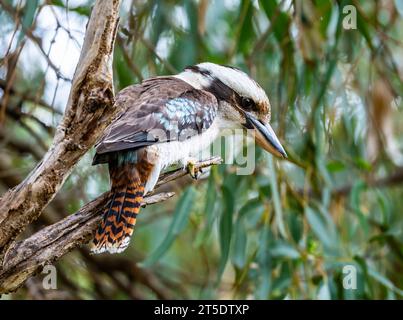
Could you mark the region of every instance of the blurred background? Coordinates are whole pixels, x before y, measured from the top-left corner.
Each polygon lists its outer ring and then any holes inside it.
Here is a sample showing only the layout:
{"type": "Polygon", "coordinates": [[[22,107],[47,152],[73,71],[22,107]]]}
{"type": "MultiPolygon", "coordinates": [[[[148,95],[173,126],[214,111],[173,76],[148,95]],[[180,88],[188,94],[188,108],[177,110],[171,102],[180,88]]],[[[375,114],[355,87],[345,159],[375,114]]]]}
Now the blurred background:
{"type": "MultiPolygon", "coordinates": [[[[403,1],[253,0],[123,0],[114,57],[114,82],[116,91],[152,76],[177,73],[186,66],[205,61],[237,66],[252,75],[266,91],[272,103],[272,125],[289,155],[289,160],[277,160],[256,148],[256,171],[250,176],[238,176],[233,165],[214,166],[207,178],[196,181],[187,178],[172,183],[165,188],[178,193],[168,201],[142,209],[130,247],[121,255],[90,256],[87,247],[75,250],[56,263],[58,290],[45,290],[42,285],[44,273],[32,278],[18,292],[1,297],[5,299],[200,299],[403,299],[403,120],[402,101],[403,83],[403,1]]],[[[49,146],[64,109],[93,1],[53,0],[0,0],[0,194],[16,185],[33,169],[49,146]]],[[[38,221],[32,224],[25,236],[61,219],[109,188],[107,167],[91,167],[94,150],[90,151],[76,167],[62,189],[38,221]]]]}

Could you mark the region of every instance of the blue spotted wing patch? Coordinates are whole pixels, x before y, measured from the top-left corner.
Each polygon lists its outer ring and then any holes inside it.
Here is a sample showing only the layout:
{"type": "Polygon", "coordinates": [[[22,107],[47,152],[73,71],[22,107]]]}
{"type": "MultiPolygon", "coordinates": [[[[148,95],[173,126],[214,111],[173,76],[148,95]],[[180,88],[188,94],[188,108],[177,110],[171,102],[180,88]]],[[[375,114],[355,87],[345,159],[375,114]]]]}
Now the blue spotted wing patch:
{"type": "Polygon", "coordinates": [[[181,97],[173,99],[166,102],[165,107],[159,112],[153,114],[158,120],[160,124],[164,129],[166,131],[178,136],[179,141],[196,134],[199,134],[210,127],[217,113],[217,105],[212,103],[204,103],[185,97],[181,97]]]}

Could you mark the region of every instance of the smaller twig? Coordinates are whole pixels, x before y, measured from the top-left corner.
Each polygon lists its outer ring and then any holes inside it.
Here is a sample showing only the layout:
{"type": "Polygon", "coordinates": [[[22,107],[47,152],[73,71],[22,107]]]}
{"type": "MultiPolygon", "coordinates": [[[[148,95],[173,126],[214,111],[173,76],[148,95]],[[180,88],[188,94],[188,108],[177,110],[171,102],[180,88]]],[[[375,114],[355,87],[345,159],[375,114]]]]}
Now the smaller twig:
{"type": "MultiPolygon", "coordinates": [[[[156,183],[156,188],[173,180],[175,180],[188,174],[188,172],[187,171],[182,169],[183,168],[179,168],[172,171],[162,174],[157,184],[156,183]]],[[[222,162],[222,158],[218,156],[216,156],[209,159],[201,161],[195,164],[195,169],[198,170],[215,165],[221,164],[222,162]]]]}
{"type": "Polygon", "coordinates": [[[159,193],[154,195],[150,195],[150,196],[145,198],[142,203],[142,206],[150,205],[165,201],[166,200],[174,196],[176,194],[173,192],[169,192],[165,193],[159,193]]]}
{"type": "MultiPolygon", "coordinates": [[[[42,46],[41,39],[34,35],[34,34],[32,30],[22,27],[21,29],[28,38],[36,45],[43,56],[47,62],[49,67],[54,71],[58,79],[59,78],[64,80],[65,81],[69,82],[73,81],[69,78],[63,75],[59,68],[54,64],[42,46]]],[[[3,1],[0,1],[0,3],[4,10],[12,17],[18,15],[18,13],[9,5],[3,1]]]]}

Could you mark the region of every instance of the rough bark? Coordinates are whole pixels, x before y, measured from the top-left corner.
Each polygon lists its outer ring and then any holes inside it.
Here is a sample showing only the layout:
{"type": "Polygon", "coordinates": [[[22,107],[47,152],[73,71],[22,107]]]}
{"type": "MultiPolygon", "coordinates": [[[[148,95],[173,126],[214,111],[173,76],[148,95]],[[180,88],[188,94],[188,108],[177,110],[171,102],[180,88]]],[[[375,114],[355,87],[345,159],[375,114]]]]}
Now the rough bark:
{"type": "Polygon", "coordinates": [[[16,237],[34,220],[38,218],[45,207],[52,199],[61,187],[73,168],[79,160],[97,140],[105,128],[110,122],[117,111],[113,103],[112,58],[115,37],[119,19],[119,12],[120,0],[107,1],[97,0],[88,23],[82,50],[72,83],[71,89],[64,116],[58,127],[51,147],[36,167],[22,183],[7,192],[0,200],[0,273],[2,259],[7,248],[16,237]]]}
{"type": "MultiPolygon", "coordinates": [[[[102,210],[106,203],[107,192],[82,207],[79,211],[51,225],[44,228],[23,241],[15,242],[9,247],[4,258],[3,266],[3,270],[0,274],[0,294],[11,292],[17,289],[30,277],[36,274],[42,270],[43,266],[54,262],[73,249],[88,242],[92,237],[94,233],[102,215],[102,210]]],[[[181,169],[180,169],[161,175],[157,187],[184,176],[188,173],[181,169]]],[[[173,192],[161,193],[145,197],[143,205],[148,205],[161,202],[173,196],[173,192]]],[[[221,163],[221,158],[215,157],[195,164],[195,168],[198,169],[221,163]]]]}

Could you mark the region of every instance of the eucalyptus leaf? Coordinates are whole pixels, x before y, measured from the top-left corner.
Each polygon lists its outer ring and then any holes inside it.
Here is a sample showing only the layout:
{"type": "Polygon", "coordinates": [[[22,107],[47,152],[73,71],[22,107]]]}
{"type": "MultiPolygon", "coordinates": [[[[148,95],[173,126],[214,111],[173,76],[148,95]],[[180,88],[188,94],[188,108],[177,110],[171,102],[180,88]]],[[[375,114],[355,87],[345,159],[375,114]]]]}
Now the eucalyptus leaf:
{"type": "Polygon", "coordinates": [[[191,212],[194,196],[195,198],[195,191],[193,187],[189,187],[184,193],[178,203],[169,229],[167,235],[158,248],[146,258],[146,260],[142,262],[142,266],[148,267],[156,263],[169,249],[176,238],[181,232],[185,227],[188,221],[188,218],[191,212]]]}
{"type": "Polygon", "coordinates": [[[217,280],[219,281],[223,273],[229,257],[229,253],[231,244],[233,225],[234,203],[234,196],[231,190],[224,185],[223,184],[222,190],[224,205],[223,211],[221,215],[219,226],[221,256],[219,264],[217,280]]]}
{"type": "Polygon", "coordinates": [[[26,31],[30,29],[33,23],[35,16],[35,14],[39,4],[39,0],[28,0],[30,1],[26,1],[26,3],[24,7],[24,11],[22,21],[21,23],[22,29],[19,34],[18,39],[18,43],[23,39],[26,31]]]}

